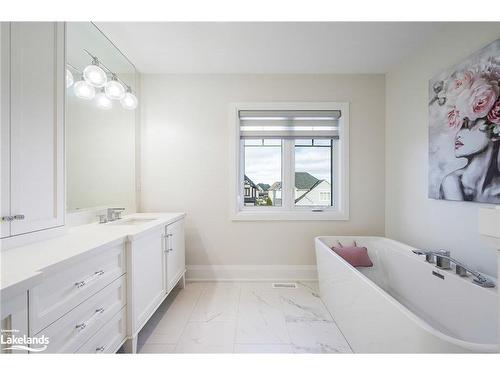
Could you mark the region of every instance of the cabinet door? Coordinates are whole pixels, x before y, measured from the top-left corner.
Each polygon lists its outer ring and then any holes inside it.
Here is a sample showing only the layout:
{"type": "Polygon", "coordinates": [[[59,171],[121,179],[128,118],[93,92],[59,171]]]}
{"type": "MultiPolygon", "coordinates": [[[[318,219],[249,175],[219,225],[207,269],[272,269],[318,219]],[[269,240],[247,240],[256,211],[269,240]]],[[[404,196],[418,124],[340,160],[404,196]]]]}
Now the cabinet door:
{"type": "Polygon", "coordinates": [[[130,281],[129,290],[132,293],[126,303],[130,305],[132,320],[132,334],[135,334],[151,315],[165,296],[164,280],[163,277],[164,271],[162,237],[163,229],[158,229],[133,241],[127,261],[129,262],[131,272],[127,275],[130,281]]]}
{"type": "MultiPolygon", "coordinates": [[[[1,200],[0,205],[2,218],[10,216],[10,23],[2,22],[0,25],[1,39],[0,43],[1,53],[1,58],[0,62],[1,70],[0,81],[1,85],[0,98],[1,105],[0,112],[1,135],[0,136],[1,144],[0,148],[1,152],[0,161],[1,159],[1,172],[0,181],[1,200]]],[[[1,220],[0,235],[1,238],[10,236],[10,221],[1,220]]]]}
{"type": "Polygon", "coordinates": [[[10,158],[11,178],[10,197],[11,215],[24,215],[24,219],[11,221],[11,236],[64,225],[64,165],[63,140],[65,76],[64,35],[64,24],[51,22],[12,22],[10,26],[10,69],[11,73],[10,92],[10,158]]]}
{"type": "Polygon", "coordinates": [[[170,291],[175,285],[181,276],[185,269],[185,250],[184,227],[184,220],[180,220],[171,224],[166,227],[167,241],[167,255],[168,253],[167,262],[167,290],[170,291]]]}
{"type": "Polygon", "coordinates": [[[18,353],[26,353],[26,351],[21,348],[17,349],[7,349],[11,347],[11,345],[7,343],[14,337],[23,337],[24,335],[28,336],[28,293],[27,292],[14,297],[2,300],[1,309],[1,319],[2,341],[0,347],[0,353],[7,353],[11,354],[18,353]]]}

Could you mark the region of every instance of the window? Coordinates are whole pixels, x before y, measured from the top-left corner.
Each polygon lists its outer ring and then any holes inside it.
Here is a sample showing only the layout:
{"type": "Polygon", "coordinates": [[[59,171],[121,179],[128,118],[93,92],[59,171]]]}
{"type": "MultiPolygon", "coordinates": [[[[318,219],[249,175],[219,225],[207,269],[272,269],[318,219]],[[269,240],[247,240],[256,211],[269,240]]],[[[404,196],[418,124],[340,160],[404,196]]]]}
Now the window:
{"type": "Polygon", "coordinates": [[[275,182],[281,181],[282,170],[282,141],[279,139],[247,139],[242,141],[244,149],[244,181],[245,189],[244,206],[281,206],[281,195],[276,190],[275,182]],[[256,194],[249,194],[252,189],[256,194]]]}
{"type": "Polygon", "coordinates": [[[295,191],[295,205],[300,206],[333,206],[331,199],[331,193],[333,188],[332,181],[332,161],[334,153],[334,139],[300,139],[295,141],[294,149],[295,155],[295,182],[294,187],[295,191]]]}
{"type": "Polygon", "coordinates": [[[233,104],[231,111],[234,121],[230,125],[235,133],[234,153],[235,157],[233,219],[240,220],[348,220],[348,192],[347,188],[348,164],[348,103],[277,103],[253,104],[233,104]]]}

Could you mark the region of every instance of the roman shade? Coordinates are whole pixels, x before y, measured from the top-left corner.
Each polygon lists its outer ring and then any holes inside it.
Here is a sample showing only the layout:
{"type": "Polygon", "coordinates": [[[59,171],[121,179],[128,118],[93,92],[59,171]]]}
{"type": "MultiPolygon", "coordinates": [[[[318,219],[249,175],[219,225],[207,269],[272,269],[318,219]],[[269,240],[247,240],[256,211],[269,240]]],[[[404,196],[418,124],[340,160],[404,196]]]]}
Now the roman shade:
{"type": "Polygon", "coordinates": [[[241,139],[248,139],[285,138],[291,139],[312,138],[339,138],[339,120],[341,116],[341,110],[243,110],[239,110],[240,136],[241,139]]]}

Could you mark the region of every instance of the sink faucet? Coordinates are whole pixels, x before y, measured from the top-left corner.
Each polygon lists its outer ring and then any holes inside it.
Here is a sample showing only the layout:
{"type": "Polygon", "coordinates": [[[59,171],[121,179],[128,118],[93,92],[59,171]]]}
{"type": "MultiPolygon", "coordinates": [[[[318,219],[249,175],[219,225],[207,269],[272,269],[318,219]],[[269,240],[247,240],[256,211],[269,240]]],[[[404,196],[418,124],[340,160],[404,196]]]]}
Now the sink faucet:
{"type": "Polygon", "coordinates": [[[495,287],[495,282],[485,275],[484,275],[479,272],[472,269],[461,262],[455,259],[450,256],[450,251],[442,250],[432,251],[434,250],[412,250],[414,254],[421,255],[425,255],[426,261],[430,263],[434,263],[434,259],[435,257],[436,267],[443,269],[450,269],[452,263],[455,264],[455,271],[457,275],[463,276],[467,276],[467,272],[474,276],[473,282],[478,285],[482,287],[491,288],[495,287]]]}
{"type": "Polygon", "coordinates": [[[108,222],[113,221],[120,219],[121,219],[121,213],[126,209],[124,208],[107,208],[106,213],[106,218],[108,222]]]}

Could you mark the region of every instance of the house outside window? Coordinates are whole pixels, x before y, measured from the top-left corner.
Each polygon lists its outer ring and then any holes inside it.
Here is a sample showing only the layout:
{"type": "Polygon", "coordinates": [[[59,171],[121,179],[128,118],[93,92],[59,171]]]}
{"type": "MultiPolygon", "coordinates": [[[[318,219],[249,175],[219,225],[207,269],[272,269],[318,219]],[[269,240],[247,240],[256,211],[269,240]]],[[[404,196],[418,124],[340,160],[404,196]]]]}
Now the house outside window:
{"type": "Polygon", "coordinates": [[[318,193],[320,194],[319,200],[322,202],[329,202],[331,199],[331,192],[329,191],[322,191],[318,193]]]}
{"type": "Polygon", "coordinates": [[[349,108],[348,103],[245,103],[231,105],[231,128],[234,141],[232,148],[235,169],[232,178],[232,219],[237,220],[347,220],[349,216],[348,207],[348,168],[349,108]]]}

